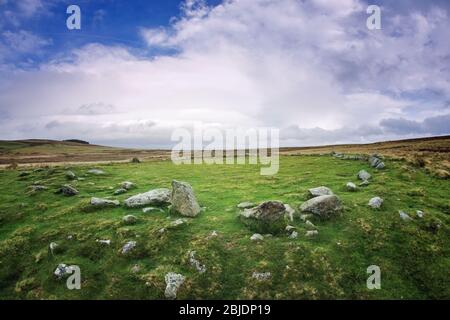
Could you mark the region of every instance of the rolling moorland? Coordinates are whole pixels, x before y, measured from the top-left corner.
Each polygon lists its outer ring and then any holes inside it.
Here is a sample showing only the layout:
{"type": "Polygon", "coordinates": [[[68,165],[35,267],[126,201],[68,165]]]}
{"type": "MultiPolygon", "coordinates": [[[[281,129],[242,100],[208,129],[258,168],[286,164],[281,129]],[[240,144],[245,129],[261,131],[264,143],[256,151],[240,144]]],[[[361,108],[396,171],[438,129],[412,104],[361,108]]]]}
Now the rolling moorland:
{"type": "Polygon", "coordinates": [[[274,176],[260,176],[259,166],[245,165],[172,165],[168,151],[119,149],[69,142],[33,140],[0,143],[0,249],[0,299],[167,299],[165,276],[171,272],[183,275],[184,280],[175,294],[181,299],[450,299],[450,186],[448,178],[450,167],[450,136],[434,138],[389,142],[366,145],[351,145],[281,149],[280,172],[274,176]],[[164,205],[142,212],[146,206],[129,208],[123,202],[131,196],[158,188],[170,188],[173,180],[185,181],[191,185],[202,211],[194,218],[184,217],[164,205]],[[240,219],[237,205],[243,202],[261,203],[269,200],[278,200],[296,209],[288,231],[274,232],[257,241],[251,239],[256,232],[240,219]],[[341,200],[342,208],[338,214],[328,219],[309,215],[306,219],[299,207],[308,200],[308,189],[325,185],[341,200]],[[78,265],[81,270],[81,290],[68,290],[64,279],[54,276],[59,264],[78,265]],[[367,290],[367,268],[372,264],[381,268],[381,290],[367,290]],[[385,164],[385,169],[374,169],[363,155],[378,153],[385,164]],[[91,197],[119,201],[119,205],[93,206],[91,197]],[[79,192],[71,196],[57,193],[61,186],[69,184],[79,192]],[[372,175],[368,184],[362,185],[356,174],[364,169],[372,175]],[[375,197],[383,198],[381,208],[372,208],[367,203],[375,197]],[[132,182],[134,186],[117,193],[126,180],[132,182]],[[124,254],[124,246],[133,241],[135,246],[124,254]],[[346,185],[352,181],[358,188],[351,192],[346,185]],[[131,162],[134,157],[140,158],[141,162],[131,162]]]}

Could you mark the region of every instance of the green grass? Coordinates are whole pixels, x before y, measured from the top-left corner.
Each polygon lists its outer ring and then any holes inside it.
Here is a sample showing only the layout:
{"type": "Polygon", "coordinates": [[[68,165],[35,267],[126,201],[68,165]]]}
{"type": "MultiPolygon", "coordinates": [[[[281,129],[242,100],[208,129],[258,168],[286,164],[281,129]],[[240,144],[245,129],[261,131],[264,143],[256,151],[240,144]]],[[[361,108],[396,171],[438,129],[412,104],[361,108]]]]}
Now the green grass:
{"type": "Polygon", "coordinates": [[[423,171],[407,167],[403,162],[387,161],[387,170],[373,171],[366,162],[340,160],[325,156],[282,157],[279,174],[269,177],[260,176],[258,166],[200,165],[175,166],[170,162],[146,162],[139,164],[113,164],[95,166],[107,172],[103,177],[85,174],[92,166],[74,166],[69,168],[85,180],[70,182],[80,190],[79,196],[65,197],[53,192],[65,182],[64,168],[35,172],[25,177],[18,177],[19,171],[0,171],[0,299],[164,299],[164,275],[170,271],[182,273],[187,278],[177,295],[181,299],[450,299],[450,284],[449,182],[428,176],[423,171]],[[246,201],[280,200],[296,208],[306,199],[306,189],[323,185],[331,188],[341,199],[344,205],[343,216],[327,221],[313,220],[320,230],[317,238],[305,238],[305,225],[298,217],[293,224],[298,229],[299,237],[293,240],[282,234],[254,243],[249,240],[252,233],[237,217],[236,204],[246,201]],[[141,209],[112,208],[100,210],[85,210],[91,196],[123,200],[133,194],[154,188],[169,187],[172,179],[187,181],[193,186],[199,202],[206,210],[186,223],[161,234],[157,230],[169,225],[171,221],[179,217],[160,212],[142,213],[141,209]],[[53,272],[59,263],[75,264],[81,267],[82,290],[67,290],[65,282],[54,279],[53,272]],[[345,184],[350,181],[357,182],[356,173],[363,168],[373,175],[372,185],[353,193],[346,191],[345,184]],[[381,267],[382,290],[366,289],[367,269],[371,264],[381,267]],[[119,183],[125,180],[135,182],[138,188],[117,197],[111,196],[119,183]],[[413,216],[416,210],[424,210],[425,218],[406,223],[400,220],[397,210],[403,210],[413,216]],[[197,259],[207,267],[206,273],[200,274],[189,263],[188,253],[195,249],[197,259]],[[129,240],[137,241],[137,249],[129,256],[120,255],[120,248],[129,240]],[[381,210],[372,210],[367,205],[368,199],[380,195],[385,201],[381,210]],[[254,271],[272,273],[271,281],[256,282],[251,276],[254,271]],[[48,186],[49,190],[31,194],[26,189],[35,182],[48,186]],[[125,226],[120,219],[129,213],[140,218],[135,225],[125,226]],[[53,257],[48,251],[49,242],[59,243],[59,249],[53,257]],[[112,239],[111,246],[101,246],[95,239],[112,239]],[[132,273],[130,269],[135,263],[141,266],[139,273],[132,273]],[[220,234],[217,238],[207,238],[214,229],[220,234]]]}

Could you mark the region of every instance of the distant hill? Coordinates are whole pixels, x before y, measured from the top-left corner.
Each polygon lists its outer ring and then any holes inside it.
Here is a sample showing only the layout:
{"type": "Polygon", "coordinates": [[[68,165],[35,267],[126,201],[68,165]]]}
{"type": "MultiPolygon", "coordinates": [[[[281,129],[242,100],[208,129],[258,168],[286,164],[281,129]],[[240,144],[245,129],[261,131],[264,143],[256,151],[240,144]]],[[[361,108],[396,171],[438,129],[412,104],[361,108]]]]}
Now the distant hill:
{"type": "Polygon", "coordinates": [[[90,143],[86,141],[75,139],[69,139],[67,140],[63,140],[63,142],[71,142],[76,143],[89,145],[90,143]]]}

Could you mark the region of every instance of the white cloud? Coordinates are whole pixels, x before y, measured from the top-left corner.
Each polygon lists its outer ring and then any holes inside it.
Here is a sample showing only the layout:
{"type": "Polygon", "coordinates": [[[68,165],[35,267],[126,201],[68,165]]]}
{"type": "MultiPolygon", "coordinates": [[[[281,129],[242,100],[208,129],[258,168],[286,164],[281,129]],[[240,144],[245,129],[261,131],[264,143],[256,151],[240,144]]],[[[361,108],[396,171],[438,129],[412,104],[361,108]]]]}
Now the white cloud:
{"type": "Polygon", "coordinates": [[[125,47],[110,47],[93,44],[79,49],[63,60],[55,60],[42,65],[38,71],[8,74],[9,86],[0,88],[0,112],[6,112],[15,120],[0,128],[2,138],[25,138],[31,135],[61,138],[80,138],[94,142],[117,141],[132,145],[147,143],[167,144],[173,128],[198,120],[223,128],[233,126],[274,126],[283,129],[286,144],[299,144],[365,141],[390,137],[378,124],[384,119],[407,117],[413,121],[421,121],[428,117],[446,114],[445,108],[436,112],[436,100],[420,112],[413,112],[421,102],[409,96],[424,89],[439,93],[440,99],[450,99],[450,65],[449,24],[446,10],[435,8],[427,12],[402,15],[387,15],[382,31],[366,30],[364,2],[348,0],[339,3],[330,1],[258,0],[227,1],[213,8],[207,7],[204,2],[189,0],[183,7],[183,15],[174,21],[170,28],[141,29],[141,35],[150,47],[175,48],[180,53],[170,56],[161,56],[151,59],[135,55],[125,47]],[[97,106],[115,106],[108,111],[84,112],[79,106],[97,106]]]}

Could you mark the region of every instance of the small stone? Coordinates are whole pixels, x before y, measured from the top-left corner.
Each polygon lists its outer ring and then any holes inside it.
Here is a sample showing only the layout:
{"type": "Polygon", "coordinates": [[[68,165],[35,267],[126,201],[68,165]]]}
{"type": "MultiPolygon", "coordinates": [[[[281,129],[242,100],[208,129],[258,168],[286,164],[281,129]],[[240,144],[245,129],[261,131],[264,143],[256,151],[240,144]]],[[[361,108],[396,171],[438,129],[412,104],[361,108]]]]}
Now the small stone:
{"type": "Polygon", "coordinates": [[[307,237],[313,237],[318,235],[318,231],[316,230],[309,230],[311,231],[307,231],[305,235],[307,237]]]}
{"type": "Polygon", "coordinates": [[[111,200],[92,197],[90,201],[90,204],[95,207],[100,207],[115,206],[119,206],[120,204],[121,203],[117,200],[111,200]]]}
{"type": "Polygon", "coordinates": [[[192,266],[200,273],[205,273],[207,269],[206,270],[206,266],[200,263],[195,257],[196,252],[194,251],[190,251],[189,254],[189,261],[192,266]]]}
{"type": "Polygon", "coordinates": [[[171,226],[174,227],[184,224],[186,222],[182,219],[179,219],[175,220],[171,222],[171,226]]]}
{"type": "Polygon", "coordinates": [[[342,205],[340,200],[337,196],[333,195],[324,195],[322,196],[315,197],[303,203],[300,207],[300,211],[305,212],[311,213],[322,218],[326,219],[339,214],[342,209],[342,205]]]}
{"type": "Polygon", "coordinates": [[[370,185],[370,182],[367,180],[365,180],[359,184],[359,186],[364,187],[370,185]]]}
{"type": "Polygon", "coordinates": [[[172,272],[170,272],[165,275],[166,288],[165,291],[165,297],[169,299],[176,299],[177,295],[177,292],[182,284],[184,283],[185,279],[183,275],[172,272]]]}
{"type": "Polygon", "coordinates": [[[58,192],[61,193],[66,196],[74,196],[78,194],[80,192],[77,189],[70,185],[63,185],[59,190],[58,192]]]}
{"type": "Polygon", "coordinates": [[[52,242],[51,244],[50,242],[49,248],[52,255],[54,255],[54,251],[58,246],[58,244],[54,242],[52,242]]]}
{"type": "Polygon", "coordinates": [[[71,172],[73,171],[68,171],[65,173],[65,177],[70,180],[72,180],[76,179],[76,177],[75,173],[71,172]]]}
{"type": "Polygon", "coordinates": [[[313,217],[313,215],[311,214],[302,214],[304,215],[300,215],[300,219],[305,222],[307,222],[305,221],[313,217]]]}
{"type": "Polygon", "coordinates": [[[147,208],[143,208],[142,211],[143,213],[147,213],[153,211],[157,211],[164,212],[164,210],[160,208],[154,207],[145,207],[147,208]]]}
{"type": "Polygon", "coordinates": [[[285,231],[289,233],[292,232],[294,230],[296,230],[296,227],[289,225],[287,226],[286,226],[285,230],[287,230],[285,231]]]}
{"type": "Polygon", "coordinates": [[[404,221],[412,221],[412,219],[409,215],[402,211],[399,211],[400,218],[404,221]]]}
{"type": "Polygon", "coordinates": [[[138,220],[136,216],[132,215],[127,215],[122,218],[123,223],[129,225],[135,224],[137,221],[138,220]]]}
{"type": "Polygon", "coordinates": [[[352,182],[348,182],[346,185],[346,189],[349,191],[353,192],[357,191],[357,186],[352,182]]]}
{"type": "Polygon", "coordinates": [[[360,170],[358,174],[358,178],[363,181],[368,180],[372,177],[371,176],[367,171],[363,170],[360,170]]]}
{"type": "Polygon", "coordinates": [[[120,188],[114,191],[114,195],[118,195],[123,194],[127,192],[127,190],[122,188],[120,188]]]}
{"type": "Polygon", "coordinates": [[[416,211],[416,216],[419,218],[423,218],[424,216],[424,212],[419,210],[416,211]]]}
{"type": "Polygon", "coordinates": [[[375,209],[379,209],[382,205],[384,200],[379,197],[375,197],[371,199],[370,199],[368,204],[371,208],[375,209]]]}
{"type": "Polygon", "coordinates": [[[296,239],[298,236],[298,232],[297,231],[293,231],[289,236],[290,239],[296,239]]]}
{"type": "Polygon", "coordinates": [[[330,188],[323,186],[319,186],[321,187],[312,188],[308,190],[308,197],[311,198],[327,195],[334,195],[334,194],[330,188]]]}
{"type": "Polygon", "coordinates": [[[264,240],[264,237],[260,234],[257,233],[253,234],[250,238],[251,241],[260,241],[264,240]]]}
{"type": "Polygon", "coordinates": [[[138,264],[136,264],[131,268],[131,272],[133,273],[137,273],[140,272],[141,268],[138,264]]]}
{"type": "Polygon", "coordinates": [[[295,209],[293,209],[290,205],[286,204],[284,204],[286,212],[286,216],[288,217],[289,221],[293,222],[294,221],[295,209]]]}
{"type": "Polygon", "coordinates": [[[136,186],[133,182],[125,181],[126,182],[122,182],[121,187],[122,188],[126,190],[129,190],[135,188],[136,186]]]}
{"type": "Polygon", "coordinates": [[[58,265],[54,272],[54,274],[57,279],[61,279],[66,276],[67,276],[73,273],[72,267],[68,266],[65,264],[62,263],[58,265]]]}
{"type": "Polygon", "coordinates": [[[261,273],[257,272],[253,272],[252,277],[253,278],[259,281],[265,281],[270,280],[271,276],[271,273],[269,272],[265,272],[261,273]]]}
{"type": "Polygon", "coordinates": [[[247,209],[255,207],[255,204],[251,202],[242,202],[237,205],[237,208],[242,209],[247,209]]]}
{"type": "Polygon", "coordinates": [[[126,254],[135,248],[137,244],[136,241],[131,241],[127,242],[123,247],[121,251],[123,253],[121,254],[126,254]]]}
{"type": "Polygon", "coordinates": [[[103,175],[106,173],[102,170],[98,169],[91,169],[87,171],[89,174],[98,175],[103,175]]]}
{"type": "Polygon", "coordinates": [[[109,245],[111,244],[111,240],[108,239],[108,240],[97,239],[96,242],[97,242],[101,244],[110,246],[109,245]]]}

